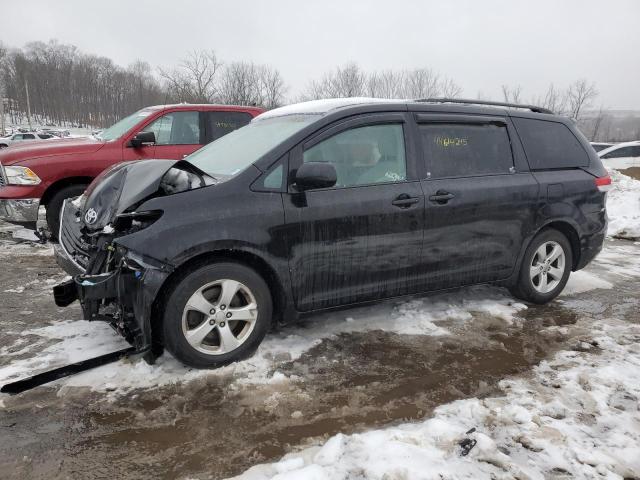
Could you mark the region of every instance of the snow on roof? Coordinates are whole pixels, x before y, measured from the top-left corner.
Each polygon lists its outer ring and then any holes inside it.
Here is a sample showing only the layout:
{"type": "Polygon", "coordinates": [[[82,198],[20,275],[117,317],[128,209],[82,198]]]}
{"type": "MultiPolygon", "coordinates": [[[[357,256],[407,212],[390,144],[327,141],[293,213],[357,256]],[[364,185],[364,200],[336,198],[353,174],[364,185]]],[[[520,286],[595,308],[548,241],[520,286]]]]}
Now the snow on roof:
{"type": "Polygon", "coordinates": [[[404,103],[408,100],[400,99],[388,99],[361,97],[351,97],[347,98],[335,98],[316,100],[293,104],[271,110],[256,117],[256,121],[280,116],[300,114],[325,114],[332,110],[349,106],[374,103],[404,103]]]}

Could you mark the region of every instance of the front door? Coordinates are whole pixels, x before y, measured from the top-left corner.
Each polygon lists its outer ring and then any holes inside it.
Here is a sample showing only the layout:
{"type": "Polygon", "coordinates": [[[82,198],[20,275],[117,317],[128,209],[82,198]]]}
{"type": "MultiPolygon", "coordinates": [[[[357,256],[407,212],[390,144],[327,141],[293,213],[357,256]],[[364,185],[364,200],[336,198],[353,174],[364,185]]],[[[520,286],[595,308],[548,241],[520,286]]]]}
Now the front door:
{"type": "Polygon", "coordinates": [[[284,196],[286,225],[291,277],[297,310],[306,311],[405,294],[412,291],[421,253],[424,198],[415,174],[413,150],[405,140],[408,134],[404,114],[367,115],[347,122],[322,133],[292,154],[292,171],[303,162],[331,162],[337,170],[336,187],[297,192],[294,184],[284,196]]]}
{"type": "Polygon", "coordinates": [[[156,140],[154,148],[154,158],[180,160],[202,147],[204,143],[204,132],[201,131],[201,112],[197,111],[174,111],[166,114],[158,118],[143,129],[145,131],[150,131],[154,132],[156,140]]]}
{"type": "Polygon", "coordinates": [[[531,230],[539,186],[529,171],[517,171],[513,158],[509,130],[505,120],[486,118],[462,120],[458,122],[431,122],[425,120],[418,123],[419,141],[425,168],[422,183],[425,199],[425,232],[421,267],[426,276],[426,289],[430,290],[504,279],[513,271],[524,239],[531,230]]]}

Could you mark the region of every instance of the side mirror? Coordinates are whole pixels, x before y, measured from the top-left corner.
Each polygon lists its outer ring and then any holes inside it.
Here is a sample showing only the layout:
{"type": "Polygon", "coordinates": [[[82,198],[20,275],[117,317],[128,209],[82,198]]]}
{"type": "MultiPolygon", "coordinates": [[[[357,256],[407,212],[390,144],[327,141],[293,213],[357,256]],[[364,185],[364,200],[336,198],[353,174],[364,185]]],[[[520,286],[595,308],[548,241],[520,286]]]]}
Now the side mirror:
{"type": "Polygon", "coordinates": [[[326,188],[335,186],[337,179],[337,174],[333,164],[324,162],[309,162],[307,163],[303,163],[298,169],[295,176],[295,186],[301,191],[318,188],[326,188]]]}
{"type": "Polygon", "coordinates": [[[154,132],[148,131],[144,131],[138,133],[129,141],[128,146],[132,148],[139,148],[145,145],[152,145],[156,143],[155,135],[154,132]]]}

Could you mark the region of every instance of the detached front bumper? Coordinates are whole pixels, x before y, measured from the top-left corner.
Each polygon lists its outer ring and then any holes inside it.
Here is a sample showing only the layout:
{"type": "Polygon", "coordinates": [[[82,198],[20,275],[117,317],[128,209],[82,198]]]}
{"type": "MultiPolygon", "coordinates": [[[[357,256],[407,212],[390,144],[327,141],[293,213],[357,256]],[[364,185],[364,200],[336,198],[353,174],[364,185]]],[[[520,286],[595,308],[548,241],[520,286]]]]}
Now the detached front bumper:
{"type": "Polygon", "coordinates": [[[40,204],[40,198],[28,198],[26,199],[0,199],[0,219],[11,223],[15,223],[27,226],[35,226],[38,219],[38,211],[40,204]]]}

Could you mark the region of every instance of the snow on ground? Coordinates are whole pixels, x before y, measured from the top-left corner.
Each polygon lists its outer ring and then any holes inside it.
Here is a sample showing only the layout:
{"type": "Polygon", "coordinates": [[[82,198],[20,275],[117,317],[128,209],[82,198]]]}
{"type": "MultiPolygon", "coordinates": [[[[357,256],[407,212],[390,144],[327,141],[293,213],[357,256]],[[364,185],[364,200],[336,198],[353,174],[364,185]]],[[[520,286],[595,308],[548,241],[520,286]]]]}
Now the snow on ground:
{"type": "MultiPolygon", "coordinates": [[[[358,478],[363,480],[454,479],[501,479],[598,478],[607,479],[640,478],[640,325],[607,317],[584,326],[591,336],[578,342],[572,350],[559,352],[535,367],[531,375],[503,380],[500,384],[504,396],[481,399],[474,398],[441,405],[426,421],[346,436],[342,433],[330,438],[325,444],[289,454],[276,463],[253,466],[236,480],[309,480],[358,478]],[[463,457],[460,443],[466,439],[477,442],[468,455],[463,457]]],[[[596,261],[599,273],[573,272],[563,294],[564,298],[593,289],[612,289],[616,281],[640,277],[640,255],[637,250],[625,246],[607,244],[596,261]]],[[[582,299],[561,302],[565,308],[579,308],[582,299]]],[[[567,328],[552,326],[549,330],[567,328]]]]}
{"type": "Polygon", "coordinates": [[[618,238],[624,238],[634,240],[640,239],[640,181],[625,175],[615,170],[609,170],[613,183],[613,187],[607,196],[607,211],[609,219],[608,235],[618,238]]]}
{"type": "Polygon", "coordinates": [[[502,397],[460,400],[437,408],[431,418],[423,422],[346,436],[338,433],[323,445],[287,455],[277,463],[255,466],[236,478],[243,480],[309,480],[358,478],[384,480],[433,479],[483,479],[512,478],[524,479],[577,478],[619,479],[640,477],[640,418],[639,414],[640,382],[640,325],[609,319],[592,324],[592,341],[581,346],[583,350],[598,350],[597,354],[565,350],[537,366],[530,377],[501,381],[502,397]],[[460,444],[466,439],[477,442],[467,456],[463,456],[460,444]]]}
{"type": "MultiPolygon", "coordinates": [[[[125,359],[57,382],[64,387],[58,392],[63,395],[67,387],[87,387],[97,391],[108,391],[113,398],[136,388],[146,389],[213,376],[233,376],[238,384],[278,382],[287,380],[278,370],[279,365],[296,359],[326,338],[345,333],[378,330],[410,335],[450,335],[450,330],[481,315],[493,316],[509,324],[519,319],[519,313],[527,307],[510,297],[504,289],[487,286],[477,286],[452,292],[385,302],[374,307],[363,307],[342,312],[319,315],[298,326],[294,326],[269,334],[254,356],[244,361],[213,371],[189,369],[166,353],[152,367],[142,359],[125,359]]],[[[52,326],[20,332],[18,341],[0,351],[0,355],[7,355],[10,350],[17,357],[29,352],[39,352],[30,358],[18,358],[0,369],[0,384],[60,366],[126,347],[127,343],[104,323],[80,321],[62,321],[52,326]]],[[[607,246],[597,261],[616,278],[640,275],[640,255],[634,255],[625,247],[607,246]]],[[[590,290],[612,288],[611,276],[607,279],[588,272],[577,272],[571,276],[564,293],[565,297],[590,290]]]]}
{"type": "MultiPolygon", "coordinates": [[[[63,386],[89,387],[98,391],[114,391],[113,396],[137,388],[148,388],[210,376],[235,375],[240,383],[261,383],[284,380],[277,370],[278,365],[298,358],[325,338],[344,333],[377,330],[383,330],[400,334],[449,335],[446,327],[470,320],[477,314],[492,315],[510,324],[525,306],[507,295],[502,289],[481,286],[466,289],[462,292],[440,294],[427,298],[391,301],[378,306],[353,309],[345,312],[320,315],[303,324],[268,335],[254,356],[247,360],[214,371],[198,370],[185,367],[166,353],[152,367],[141,359],[119,361],[60,381],[63,386]]],[[[51,326],[21,332],[20,346],[15,344],[3,350],[12,351],[24,344],[29,346],[17,351],[15,355],[29,351],[40,352],[31,358],[16,359],[7,366],[0,367],[0,384],[60,366],[126,347],[127,343],[105,324],[98,322],[64,321],[51,326]]]]}

